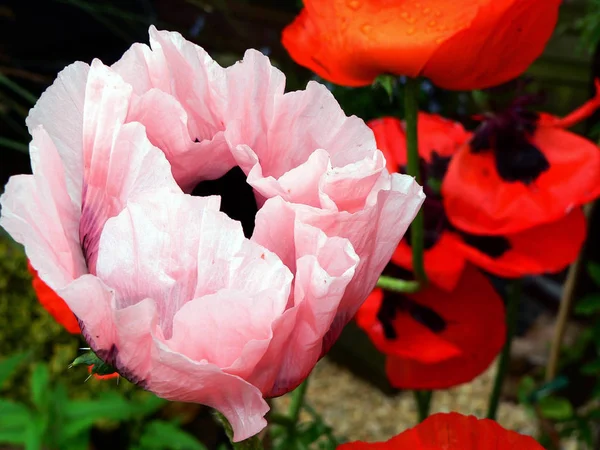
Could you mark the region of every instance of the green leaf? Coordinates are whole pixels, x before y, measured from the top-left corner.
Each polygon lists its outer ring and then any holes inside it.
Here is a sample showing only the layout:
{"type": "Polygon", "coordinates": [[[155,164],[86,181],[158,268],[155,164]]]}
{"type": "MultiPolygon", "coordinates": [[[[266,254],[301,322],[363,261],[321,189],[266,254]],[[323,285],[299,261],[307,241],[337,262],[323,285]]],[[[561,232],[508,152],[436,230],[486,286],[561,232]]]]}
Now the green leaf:
{"type": "Polygon", "coordinates": [[[33,370],[31,378],[31,397],[33,404],[37,407],[39,411],[44,411],[48,408],[49,394],[49,373],[47,367],[42,364],[37,364],[33,370]]]}
{"type": "Polygon", "coordinates": [[[25,445],[25,450],[38,450],[42,449],[44,436],[47,428],[47,422],[44,417],[38,415],[34,415],[32,420],[29,422],[28,427],[26,434],[25,445]]]}
{"type": "Polygon", "coordinates": [[[132,415],[132,410],[128,401],[120,395],[114,392],[107,392],[102,398],[91,400],[70,401],[64,408],[64,417],[65,425],[61,434],[66,438],[71,438],[91,428],[98,420],[103,419],[120,421],[129,419],[132,415]]]}
{"type": "Polygon", "coordinates": [[[591,397],[593,399],[600,399],[600,381],[598,381],[595,386],[592,392],[591,397]]]}
{"type": "Polygon", "coordinates": [[[0,443],[25,445],[28,427],[32,420],[32,413],[25,405],[0,398],[0,443]]]}
{"type": "Polygon", "coordinates": [[[91,372],[93,374],[104,375],[109,375],[117,372],[115,368],[109,364],[106,363],[100,358],[92,351],[89,351],[77,357],[71,364],[70,367],[74,367],[80,365],[93,366],[91,372]]]}
{"type": "Polygon", "coordinates": [[[139,445],[140,450],[207,450],[205,446],[196,440],[193,436],[182,430],[174,423],[159,420],[155,420],[147,424],[144,428],[139,445]]]}
{"type": "Polygon", "coordinates": [[[308,448],[310,444],[314,443],[316,441],[323,436],[327,435],[332,430],[328,426],[321,422],[316,421],[308,424],[300,424],[297,429],[298,437],[301,443],[308,448]]]}
{"type": "Polygon", "coordinates": [[[538,402],[542,397],[547,397],[568,386],[569,382],[567,377],[562,375],[548,382],[543,384],[539,388],[535,389],[530,393],[529,398],[530,403],[534,404],[538,402]]]}
{"type": "Polygon", "coordinates": [[[582,299],[577,302],[574,309],[575,313],[580,315],[589,316],[594,314],[600,311],[600,293],[594,293],[586,296],[582,299]]]}
{"type": "Polygon", "coordinates": [[[394,88],[396,81],[396,77],[388,74],[384,74],[377,77],[373,83],[373,86],[380,86],[384,89],[392,103],[394,96],[394,88]]]}
{"type": "Polygon", "coordinates": [[[517,397],[520,404],[526,405],[531,403],[530,395],[535,391],[535,380],[530,376],[524,376],[520,381],[518,386],[517,393],[517,397]]]}
{"type": "Polygon", "coordinates": [[[588,272],[590,276],[594,281],[596,285],[600,287],[600,263],[593,262],[589,262],[587,268],[588,272]]]}
{"type": "Polygon", "coordinates": [[[6,382],[15,371],[18,367],[30,354],[30,352],[25,352],[16,354],[4,359],[0,363],[0,387],[6,382]]]}
{"type": "Polygon", "coordinates": [[[568,419],[572,417],[574,412],[571,404],[567,398],[553,396],[551,397],[545,397],[541,399],[538,404],[540,412],[545,418],[559,421],[568,419]]]}
{"type": "Polygon", "coordinates": [[[600,373],[600,360],[597,360],[586,364],[582,366],[580,370],[582,374],[589,375],[599,375],[600,373]]]}

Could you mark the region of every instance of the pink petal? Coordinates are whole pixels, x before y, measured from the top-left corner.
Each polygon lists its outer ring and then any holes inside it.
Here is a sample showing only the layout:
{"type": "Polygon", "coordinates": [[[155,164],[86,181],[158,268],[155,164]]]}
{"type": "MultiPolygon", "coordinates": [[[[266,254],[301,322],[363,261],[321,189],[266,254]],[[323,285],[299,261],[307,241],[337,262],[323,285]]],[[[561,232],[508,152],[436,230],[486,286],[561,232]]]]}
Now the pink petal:
{"type": "Polygon", "coordinates": [[[2,215],[0,225],[6,229],[16,241],[22,243],[33,266],[38,272],[43,281],[55,290],[66,285],[87,271],[79,243],[79,211],[67,191],[64,168],[59,154],[53,141],[45,130],[40,126],[33,131],[33,140],[30,147],[33,175],[22,175],[11,177],[0,200],[2,207],[2,215]]]}
{"type": "Polygon", "coordinates": [[[157,89],[151,89],[133,102],[127,117],[127,121],[139,122],[145,126],[148,137],[152,144],[161,149],[171,164],[172,173],[179,186],[186,192],[191,192],[200,181],[218,178],[236,165],[223,135],[220,131],[211,139],[207,139],[197,142],[192,139],[188,130],[188,116],[179,102],[173,97],[157,89]]]}
{"type": "Polygon", "coordinates": [[[42,95],[34,107],[30,111],[26,121],[29,130],[32,135],[41,124],[51,137],[61,158],[66,180],[66,184],[72,201],[77,205],[81,204],[83,161],[82,145],[83,115],[85,95],[85,90],[89,69],[88,64],[77,62],[68,66],[59,73],[56,80],[42,95]]]}
{"type": "MultiPolygon", "coordinates": [[[[349,240],[360,259],[354,278],[349,284],[339,305],[336,316],[328,333],[324,336],[323,353],[327,351],[374,287],[379,276],[390,259],[393,252],[424,200],[422,189],[412,178],[396,174],[389,176],[385,170],[375,184],[375,191],[368,196],[364,209],[355,212],[324,210],[303,205],[285,205],[280,199],[278,207],[282,210],[293,208],[296,220],[322,230],[328,236],[339,236],[349,240]]],[[[288,233],[283,229],[276,233],[270,231],[272,217],[277,217],[282,222],[283,213],[273,206],[274,213],[264,210],[268,204],[274,202],[275,198],[267,201],[256,217],[256,227],[252,239],[276,253],[293,273],[296,269],[296,248],[288,233]]]]}
{"type": "Polygon", "coordinates": [[[225,101],[225,71],[203,49],[184,39],[179,33],[160,31],[151,26],[150,33],[151,50],[146,45],[135,44],[113,67],[132,87],[137,99],[128,113],[128,121],[139,121],[147,127],[149,138],[153,144],[162,149],[173,166],[173,175],[184,191],[190,192],[200,180],[219,178],[236,165],[223,138],[224,126],[222,112],[225,101]]]}
{"type": "Polygon", "coordinates": [[[80,321],[81,331],[85,339],[93,350],[103,359],[107,361],[107,355],[115,345],[117,341],[115,326],[113,315],[115,292],[97,277],[87,274],[78,278],[68,285],[56,290],[57,294],[64,300],[80,321]]]}
{"type": "Polygon", "coordinates": [[[136,304],[114,312],[117,329],[117,341],[112,351],[113,363],[129,378],[159,396],[169,400],[200,403],[216,409],[226,416],[234,431],[234,440],[238,442],[254,435],[261,431],[267,423],[264,417],[269,408],[258,389],[239,377],[225,373],[217,366],[204,361],[194,361],[183,355],[172,351],[163,341],[157,318],[156,302],[149,298],[136,304]]]}
{"type": "Polygon", "coordinates": [[[90,273],[95,273],[96,262],[101,231],[107,219],[116,215],[123,209],[129,197],[143,191],[164,188],[176,192],[180,191],[172,176],[170,167],[163,153],[148,141],[143,125],[132,123],[123,125],[130,99],[131,88],[114,72],[95,59],[89,73],[84,114],[83,147],[85,168],[84,173],[84,187],[80,228],[80,238],[90,273]]]}
{"type": "Polygon", "coordinates": [[[269,289],[251,294],[235,289],[222,289],[215,293],[189,301],[176,314],[173,320],[173,335],[167,345],[174,351],[185,355],[192,360],[199,361],[205,360],[222,368],[226,372],[242,377],[249,375],[263,356],[272,337],[271,323],[283,313],[285,306],[277,289],[269,289]]]}
{"type": "Polygon", "coordinates": [[[348,240],[337,237],[328,237],[320,229],[301,223],[294,206],[277,197],[267,201],[257,215],[255,232],[252,238],[284,258],[285,264],[295,272],[295,286],[292,306],[274,325],[274,338],[268,351],[251,379],[267,395],[280,395],[298,385],[309,373],[321,355],[323,338],[331,326],[347,286],[353,278],[359,260],[348,240]]]}
{"type": "Polygon", "coordinates": [[[220,335],[228,326],[209,318],[225,312],[230,315],[231,326],[237,327],[240,336],[249,331],[255,340],[270,338],[272,321],[282,313],[287,304],[291,285],[291,273],[274,254],[244,238],[241,225],[217,210],[218,197],[204,198],[172,193],[162,190],[130,198],[126,209],[119,215],[107,221],[102,234],[97,269],[98,275],[117,291],[117,308],[123,308],[148,298],[156,299],[159,316],[159,326],[166,339],[172,339],[179,351],[191,351],[187,356],[193,359],[207,359],[211,362],[229,365],[242,355],[243,345],[239,345],[232,354],[215,354],[209,347],[222,344],[214,341],[214,336],[220,335]],[[219,297],[222,290],[243,294],[246,300],[234,302],[241,312],[235,312],[223,306],[229,301],[219,297]],[[196,346],[190,347],[188,342],[179,338],[187,331],[175,330],[176,323],[196,333],[196,346]],[[253,323],[245,302],[255,303],[257,297],[261,299],[260,314],[253,323]],[[204,318],[190,313],[203,311],[207,314],[204,318]],[[191,300],[195,304],[182,309],[191,300]],[[205,340],[203,346],[199,345],[200,339],[205,340]],[[207,354],[219,359],[213,361],[207,354]]]}

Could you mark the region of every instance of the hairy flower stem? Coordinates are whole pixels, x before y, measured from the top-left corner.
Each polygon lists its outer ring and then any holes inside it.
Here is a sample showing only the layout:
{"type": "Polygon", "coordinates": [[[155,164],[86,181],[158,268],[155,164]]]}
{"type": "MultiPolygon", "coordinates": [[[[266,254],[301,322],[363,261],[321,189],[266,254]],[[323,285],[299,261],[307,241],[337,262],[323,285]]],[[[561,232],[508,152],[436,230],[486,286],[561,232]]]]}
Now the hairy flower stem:
{"type": "MultiPolygon", "coordinates": [[[[411,78],[406,79],[404,102],[407,152],[407,160],[408,158],[407,171],[408,175],[413,176],[417,182],[420,182],[418,140],[418,130],[417,126],[418,118],[418,103],[417,98],[419,90],[419,84],[418,80],[411,78]]],[[[424,218],[422,209],[416,216],[411,225],[411,241],[413,265],[413,271],[418,282],[426,283],[427,279],[424,267],[424,218]]]]}
{"type": "Polygon", "coordinates": [[[518,310],[522,286],[520,279],[515,279],[510,284],[508,288],[508,292],[506,310],[506,341],[501,354],[489,403],[487,418],[495,420],[500,400],[503,384],[508,368],[510,357],[512,341],[516,332],[516,328],[518,315],[518,310]]]}
{"type": "Polygon", "coordinates": [[[432,391],[427,391],[413,390],[418,409],[418,417],[419,423],[425,420],[429,415],[432,395],[432,391]]]}
{"type": "Polygon", "coordinates": [[[289,409],[288,415],[292,423],[296,425],[299,419],[300,412],[303,406],[304,400],[308,385],[308,377],[292,392],[292,396],[291,403],[289,409]]]}
{"type": "Polygon", "coordinates": [[[233,442],[233,431],[230,424],[223,414],[215,410],[214,415],[217,420],[223,427],[232,445],[234,450],[264,450],[264,446],[261,440],[258,436],[253,436],[243,441],[239,442],[233,442]]]}

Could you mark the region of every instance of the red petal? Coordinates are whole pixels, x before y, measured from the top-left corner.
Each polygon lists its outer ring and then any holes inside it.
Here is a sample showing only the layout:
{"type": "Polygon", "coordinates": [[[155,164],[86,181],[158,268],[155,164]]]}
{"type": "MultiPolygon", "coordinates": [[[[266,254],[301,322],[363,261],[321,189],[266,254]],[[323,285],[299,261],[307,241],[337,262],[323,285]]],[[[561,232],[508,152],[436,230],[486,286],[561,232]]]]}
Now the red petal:
{"type": "Polygon", "coordinates": [[[36,270],[35,270],[28,261],[28,268],[33,277],[32,284],[40,303],[53,317],[61,325],[69,332],[75,334],[80,334],[80,329],[79,324],[76,318],[67,305],[38,275],[36,270]]]}
{"type": "MultiPolygon", "coordinates": [[[[472,133],[466,131],[460,123],[449,120],[435,114],[419,113],[418,122],[419,155],[430,163],[432,153],[436,152],[439,156],[449,157],[455,154],[462,145],[470,139],[472,133]]],[[[406,143],[406,137],[404,129],[404,123],[395,117],[384,117],[367,122],[367,124],[374,132],[378,147],[384,154],[388,163],[388,171],[393,172],[399,171],[399,167],[407,164],[406,143]]]]}
{"type": "Polygon", "coordinates": [[[378,443],[371,443],[355,442],[338,446],[337,450],[476,450],[544,450],[542,446],[532,438],[503,428],[493,420],[485,419],[478,419],[473,416],[466,416],[456,413],[439,413],[431,416],[413,428],[403,432],[386,442],[378,443]]]}
{"type": "Polygon", "coordinates": [[[528,229],[519,233],[506,236],[512,248],[497,258],[493,258],[462,242],[462,252],[469,261],[486,271],[502,277],[515,278],[530,275],[559,272],[575,261],[586,238],[586,219],[581,209],[577,208],[560,220],[528,229]]]}
{"type": "MultiPolygon", "coordinates": [[[[94,374],[93,377],[99,380],[105,380],[117,378],[120,376],[119,373],[116,372],[111,374],[106,375],[102,375],[94,374]]],[[[91,374],[94,366],[88,366],[88,372],[91,374]]]]}
{"type": "Polygon", "coordinates": [[[600,152],[594,143],[577,135],[561,129],[540,127],[534,136],[533,143],[543,152],[550,164],[550,169],[540,175],[530,186],[520,182],[507,183],[500,178],[496,171],[493,151],[473,154],[468,146],[464,146],[451,162],[442,186],[445,208],[450,221],[457,227],[472,234],[497,235],[513,234],[535,226],[559,220],[574,207],[589,201],[600,193],[600,152]]]}
{"type": "Polygon", "coordinates": [[[495,0],[491,1],[478,1],[479,9],[477,16],[470,26],[460,31],[441,45],[429,60],[424,68],[422,75],[431,79],[433,83],[447,89],[464,90],[479,89],[497,85],[513,79],[525,71],[530,64],[541,54],[554,29],[558,16],[558,11],[561,0],[495,0]]]}
{"type": "Polygon", "coordinates": [[[477,13],[478,5],[471,0],[422,0],[418,6],[403,2],[392,2],[385,0],[304,0],[304,11],[283,31],[282,43],[295,61],[307,67],[326,79],[335,83],[350,86],[369,85],[379,74],[390,73],[414,77],[419,75],[423,67],[441,43],[469,25],[477,13]]]}
{"type": "Polygon", "coordinates": [[[414,320],[408,314],[399,312],[397,317],[394,321],[394,327],[398,333],[398,339],[390,340],[385,337],[382,325],[376,317],[383,298],[383,292],[377,288],[368,298],[356,314],[355,319],[357,323],[368,335],[372,342],[379,351],[389,356],[397,356],[415,358],[426,363],[445,361],[460,354],[460,349],[447,340],[431,332],[428,328],[414,320]]]}
{"type": "Polygon", "coordinates": [[[475,89],[502,83],[519,75],[542,51],[555,26],[560,0],[422,0],[418,2],[379,0],[304,0],[305,8],[291,25],[283,31],[282,42],[294,60],[334,83],[350,86],[369,85],[379,75],[388,73],[413,77],[424,75],[440,86],[453,89],[475,89]]]}
{"type": "MultiPolygon", "coordinates": [[[[424,258],[425,271],[430,281],[439,287],[445,290],[450,291],[454,290],[464,269],[466,261],[464,256],[460,251],[464,244],[454,233],[444,232],[434,246],[424,252],[424,258]]],[[[412,271],[413,267],[412,262],[412,250],[407,244],[404,238],[400,243],[392,257],[393,263],[399,266],[412,271]]]]}
{"type": "MultiPolygon", "coordinates": [[[[505,337],[504,303],[484,275],[471,266],[467,266],[455,290],[449,293],[442,291],[431,285],[417,294],[406,295],[417,303],[433,310],[445,320],[447,325],[445,330],[439,333],[428,332],[437,339],[441,339],[461,350],[458,355],[433,364],[424,363],[420,354],[407,355],[402,357],[394,356],[388,358],[386,370],[391,384],[396,387],[408,389],[443,389],[470,381],[487,369],[503,346],[505,337]]],[[[399,338],[395,340],[398,347],[404,348],[411,345],[415,339],[422,339],[422,337],[406,332],[399,325],[397,331],[399,338]]],[[[402,314],[404,321],[415,320],[407,314],[402,314]]]]}

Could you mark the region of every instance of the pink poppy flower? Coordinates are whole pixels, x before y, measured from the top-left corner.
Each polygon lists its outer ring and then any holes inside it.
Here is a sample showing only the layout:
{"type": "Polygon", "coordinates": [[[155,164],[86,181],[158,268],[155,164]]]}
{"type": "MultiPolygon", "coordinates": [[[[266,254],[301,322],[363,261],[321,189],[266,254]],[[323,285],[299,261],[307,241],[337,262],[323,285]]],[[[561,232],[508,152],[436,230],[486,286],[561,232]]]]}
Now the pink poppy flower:
{"type": "Polygon", "coordinates": [[[269,408],[264,398],[281,394],[295,388],[310,372],[372,290],[379,275],[424,199],[422,190],[411,177],[389,173],[370,129],[357,117],[347,118],[326,88],[313,82],[305,90],[284,94],[285,77],[261,53],[251,50],[233,67],[222,68],[201,49],[177,34],[150,29],[151,46],[136,44],[111,68],[96,60],[90,65],[78,62],[65,68],[32,110],[26,122],[33,137],[30,147],[33,174],[12,177],[3,195],[1,225],[23,245],[40,278],[63,299],[78,319],[84,336],[96,353],[124,376],[165,399],[203,403],[221,411],[232,425],[236,442],[253,435],[267,425],[263,417],[269,408]],[[193,190],[221,177],[237,165],[255,194],[257,209],[252,237],[246,237],[241,224],[220,210],[220,196],[191,196],[193,190]]]}

